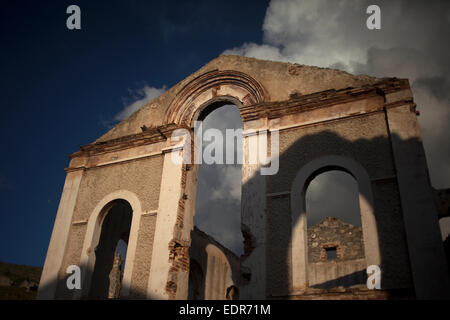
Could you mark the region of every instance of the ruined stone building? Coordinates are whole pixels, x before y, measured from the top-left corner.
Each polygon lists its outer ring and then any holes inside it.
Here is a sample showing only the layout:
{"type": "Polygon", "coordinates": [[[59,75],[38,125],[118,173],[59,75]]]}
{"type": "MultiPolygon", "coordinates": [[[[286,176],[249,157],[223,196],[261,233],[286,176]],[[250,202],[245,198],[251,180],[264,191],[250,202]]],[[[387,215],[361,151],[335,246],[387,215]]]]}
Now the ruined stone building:
{"type": "Polygon", "coordinates": [[[120,290],[120,299],[229,299],[416,298],[420,299],[449,297],[449,281],[438,221],[438,216],[417,120],[416,105],[407,79],[356,76],[336,70],[227,55],[215,59],[134,113],[95,141],[72,154],[48,250],[39,290],[39,299],[90,299],[107,298],[110,286],[109,276],[113,265],[116,244],[121,239],[128,245],[120,290]],[[194,121],[204,119],[209,113],[227,103],[237,106],[244,124],[241,205],[241,220],[245,254],[237,257],[213,239],[193,226],[198,165],[173,161],[174,156],[185,157],[195,147],[186,134],[174,134],[179,128],[191,133],[194,121]],[[330,170],[347,172],[358,184],[361,228],[330,217],[308,228],[305,191],[313,177],[330,170]],[[249,163],[251,143],[264,141],[270,163],[249,163]],[[367,290],[365,269],[373,264],[381,268],[381,290],[367,290]],[[81,290],[69,290],[66,285],[67,269],[71,264],[81,267],[81,290]],[[280,165],[277,174],[263,176],[260,171],[276,162],[280,165]]]}

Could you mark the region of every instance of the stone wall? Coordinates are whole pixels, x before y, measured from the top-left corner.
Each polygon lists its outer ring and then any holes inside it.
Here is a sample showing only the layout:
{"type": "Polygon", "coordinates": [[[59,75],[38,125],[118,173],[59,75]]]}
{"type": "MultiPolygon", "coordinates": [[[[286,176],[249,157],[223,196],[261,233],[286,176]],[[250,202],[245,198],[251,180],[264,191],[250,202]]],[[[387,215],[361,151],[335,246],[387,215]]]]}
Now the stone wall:
{"type": "Polygon", "coordinates": [[[332,248],[336,248],[337,252],[337,260],[342,261],[348,260],[363,259],[364,257],[364,245],[363,241],[362,228],[342,221],[336,218],[328,217],[307,229],[308,243],[308,257],[310,263],[327,261],[326,249],[332,248]]]}
{"type": "Polygon", "coordinates": [[[366,266],[362,228],[342,221],[336,218],[328,217],[307,229],[308,243],[308,277],[310,286],[320,288],[347,287],[366,283],[366,266]],[[331,249],[335,249],[336,257],[332,259],[328,258],[327,250],[331,249]]]}

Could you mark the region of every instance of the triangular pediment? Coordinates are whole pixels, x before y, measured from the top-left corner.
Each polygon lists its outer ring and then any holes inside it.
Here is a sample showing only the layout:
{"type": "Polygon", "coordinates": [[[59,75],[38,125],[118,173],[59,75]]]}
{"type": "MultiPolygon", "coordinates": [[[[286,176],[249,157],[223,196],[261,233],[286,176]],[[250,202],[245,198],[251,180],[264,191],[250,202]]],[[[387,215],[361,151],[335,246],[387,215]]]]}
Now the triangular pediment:
{"type": "Polygon", "coordinates": [[[197,107],[191,100],[201,94],[207,97],[215,94],[233,96],[244,105],[266,102],[285,101],[294,96],[301,96],[333,89],[338,90],[351,87],[355,88],[376,83],[380,79],[364,75],[356,76],[343,71],[289,63],[264,60],[232,55],[221,55],[165,92],[157,98],[145,104],[138,110],[110,130],[95,142],[102,142],[142,132],[142,127],[151,128],[183,121],[191,109],[197,107]],[[205,89],[209,90],[213,93],[208,93],[205,89]]]}

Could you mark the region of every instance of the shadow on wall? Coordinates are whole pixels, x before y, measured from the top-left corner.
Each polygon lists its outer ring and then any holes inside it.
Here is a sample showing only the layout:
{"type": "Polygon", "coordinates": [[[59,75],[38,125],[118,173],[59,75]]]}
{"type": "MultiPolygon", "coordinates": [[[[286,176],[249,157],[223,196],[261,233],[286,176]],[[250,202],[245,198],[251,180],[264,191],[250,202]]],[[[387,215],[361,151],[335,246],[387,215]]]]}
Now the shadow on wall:
{"type": "MultiPolygon", "coordinates": [[[[369,177],[373,195],[366,194],[359,188],[360,194],[367,202],[373,197],[375,229],[377,232],[380,267],[382,275],[380,288],[392,293],[391,297],[399,297],[394,292],[400,290],[410,297],[415,295],[401,202],[397,182],[397,174],[394,162],[392,144],[400,145],[402,150],[412,150],[411,155],[418,157],[408,160],[426,166],[426,162],[421,140],[417,139],[403,140],[395,134],[389,137],[380,136],[370,139],[359,139],[350,141],[331,131],[323,131],[298,137],[299,133],[294,131],[280,133],[279,173],[266,178],[266,194],[290,191],[296,175],[305,165],[318,158],[329,156],[339,156],[348,158],[363,166],[369,177]]],[[[299,289],[292,286],[292,270],[301,266],[292,265],[292,252],[291,248],[292,228],[300,221],[292,221],[290,196],[267,197],[265,250],[266,260],[259,263],[267,263],[266,272],[266,298],[285,297],[299,289]]],[[[251,281],[254,270],[249,269],[259,258],[251,256],[254,251],[256,257],[261,251],[256,249],[260,240],[256,234],[252,234],[254,227],[243,224],[242,228],[246,244],[244,254],[241,258],[241,272],[249,272],[251,281]]],[[[436,234],[428,234],[423,237],[433,244],[441,243],[438,226],[437,217],[430,216],[428,230],[436,229],[436,234]]],[[[311,174],[301,193],[303,198],[309,182],[320,173],[331,170],[341,170],[352,173],[331,163],[311,174]]],[[[254,190],[261,179],[254,176],[243,185],[243,189],[254,190]]],[[[346,279],[337,279],[315,285],[319,287],[328,287],[336,285],[346,279]]],[[[417,188],[422,192],[431,192],[430,185],[417,186],[411,185],[411,188],[417,188]]],[[[250,220],[243,217],[242,222],[250,220]]],[[[436,261],[436,265],[440,265],[441,261],[436,261]]],[[[354,276],[359,278],[363,275],[359,274],[354,276]]],[[[370,125],[365,128],[370,131],[370,125]]],[[[429,265],[435,262],[428,261],[429,265]]]]}
{"type": "MultiPolygon", "coordinates": [[[[371,181],[374,204],[374,216],[378,238],[378,246],[380,254],[380,266],[382,274],[381,287],[386,290],[407,289],[410,294],[414,295],[410,261],[395,170],[391,144],[401,145],[403,150],[418,150],[417,159],[410,159],[411,162],[419,161],[419,165],[426,164],[421,141],[417,139],[403,140],[395,135],[389,137],[376,137],[372,139],[361,139],[350,141],[330,131],[322,131],[297,138],[289,137],[290,133],[280,132],[280,146],[288,146],[280,156],[280,165],[278,174],[266,178],[266,193],[274,193],[290,190],[297,172],[314,159],[326,156],[338,155],[352,159],[364,167],[371,181]]],[[[259,242],[258,235],[252,234],[255,226],[248,226],[243,223],[249,220],[242,217],[244,241],[244,254],[241,258],[241,274],[251,285],[255,271],[249,268],[251,258],[259,264],[267,264],[266,273],[266,299],[287,296],[292,290],[292,268],[299,268],[292,264],[291,239],[291,225],[295,225],[298,221],[291,221],[291,205],[289,196],[267,197],[266,224],[266,242],[265,259],[260,259],[255,249],[259,242]]],[[[60,278],[46,287],[40,287],[40,291],[52,290],[56,282],[58,296],[69,300],[74,294],[66,289],[67,275],[63,269],[59,271],[60,278]]],[[[438,226],[437,217],[430,216],[430,226],[436,225],[436,234],[424,235],[433,244],[437,241],[442,244],[438,226]]],[[[251,190],[261,180],[255,176],[242,185],[243,189],[251,190]]],[[[145,293],[130,287],[130,298],[147,298],[145,293]]],[[[341,169],[331,164],[312,174],[309,181],[322,171],[341,169]]],[[[420,190],[431,193],[431,186],[411,186],[420,190]]],[[[361,193],[364,198],[369,199],[371,195],[361,193]]],[[[303,190],[303,196],[307,186],[305,185],[303,190]]],[[[298,134],[295,130],[292,135],[298,134]]],[[[328,285],[324,283],[317,286],[328,285]]],[[[429,264],[435,263],[428,260],[429,264]]],[[[242,293],[241,286],[238,290],[242,293]]]]}
{"type": "Polygon", "coordinates": [[[365,270],[360,270],[362,271],[357,271],[347,275],[328,281],[315,285],[310,286],[313,288],[326,289],[328,289],[333,288],[341,286],[346,288],[348,283],[363,284],[366,282],[367,275],[365,270]]]}

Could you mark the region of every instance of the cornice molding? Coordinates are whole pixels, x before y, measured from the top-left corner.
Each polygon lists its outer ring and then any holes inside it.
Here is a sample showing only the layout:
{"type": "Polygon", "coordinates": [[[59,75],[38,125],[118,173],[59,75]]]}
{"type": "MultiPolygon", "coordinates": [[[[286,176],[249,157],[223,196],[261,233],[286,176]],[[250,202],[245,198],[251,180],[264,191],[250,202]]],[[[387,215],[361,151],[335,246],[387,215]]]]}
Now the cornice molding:
{"type": "MultiPolygon", "coordinates": [[[[248,89],[252,96],[249,104],[244,104],[240,106],[241,117],[244,122],[264,118],[273,119],[292,114],[296,114],[312,110],[364,99],[377,96],[385,96],[391,93],[410,89],[408,79],[387,78],[375,84],[356,88],[349,88],[338,90],[328,90],[307,95],[294,97],[286,101],[268,102],[263,101],[266,97],[263,89],[256,82],[244,74],[236,71],[219,71],[215,70],[198,77],[187,84],[171,105],[172,111],[165,115],[171,120],[180,121],[180,124],[172,123],[150,128],[142,127],[143,132],[106,141],[96,142],[79,148],[80,150],[70,155],[69,158],[85,157],[161,142],[165,142],[175,129],[185,129],[190,130],[190,126],[183,119],[189,118],[187,114],[192,116],[196,111],[188,109],[186,102],[201,91],[221,83],[238,83],[248,89]]],[[[413,104],[412,96],[405,99],[384,104],[383,108],[390,108],[409,103],[413,104]]]]}
{"type": "Polygon", "coordinates": [[[80,147],[80,150],[68,156],[72,159],[76,157],[83,157],[121,150],[134,147],[166,141],[168,137],[170,137],[173,131],[177,129],[189,129],[188,127],[172,124],[170,124],[152,128],[143,127],[141,133],[126,136],[115,139],[99,142],[95,142],[85,146],[80,147]]]}
{"type": "MultiPolygon", "coordinates": [[[[409,89],[409,84],[408,80],[404,79],[389,78],[374,84],[356,88],[349,88],[338,90],[333,89],[302,96],[296,96],[288,100],[273,102],[267,102],[241,107],[241,116],[243,121],[249,121],[264,118],[272,119],[291,114],[295,114],[319,108],[327,107],[377,96],[385,96],[390,93],[409,89]]],[[[391,102],[390,106],[394,106],[396,104],[391,102]]],[[[412,98],[408,101],[413,101],[412,98]]]]}

